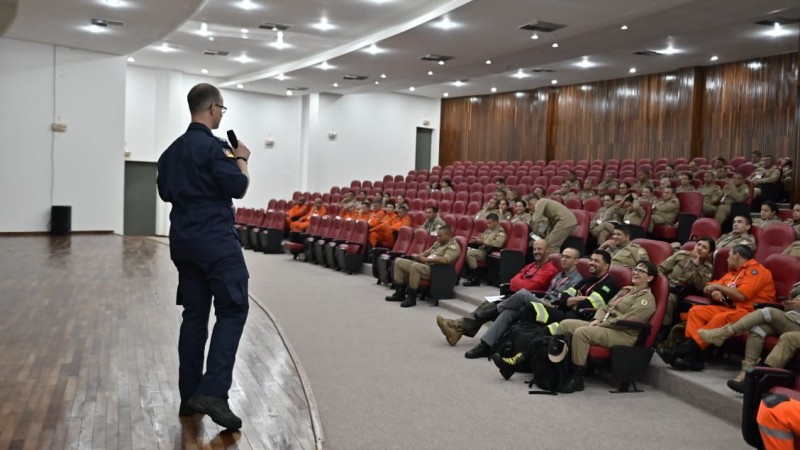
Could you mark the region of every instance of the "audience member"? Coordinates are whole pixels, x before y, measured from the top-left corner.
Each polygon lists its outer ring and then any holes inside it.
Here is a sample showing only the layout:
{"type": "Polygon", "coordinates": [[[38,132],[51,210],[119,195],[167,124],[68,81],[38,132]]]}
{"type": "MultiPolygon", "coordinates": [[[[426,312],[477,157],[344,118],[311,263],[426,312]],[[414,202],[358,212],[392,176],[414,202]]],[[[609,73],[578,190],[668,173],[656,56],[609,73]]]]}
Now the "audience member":
{"type": "Polygon", "coordinates": [[[548,231],[545,237],[554,252],[560,251],[561,246],[569,235],[577,226],[577,220],[574,215],[563,205],[551,199],[541,199],[534,197],[529,200],[529,207],[533,213],[531,220],[531,224],[536,224],[543,220],[548,222],[548,231]]]}
{"type": "Polygon", "coordinates": [[[716,242],[716,248],[719,249],[729,247],[733,247],[736,245],[745,245],[751,248],[754,252],[756,248],[755,238],[749,233],[752,222],[750,217],[746,215],[735,216],[732,225],[732,231],[719,237],[716,242]]]}
{"type": "Polygon", "coordinates": [[[429,206],[425,208],[425,217],[426,219],[422,226],[423,229],[432,234],[438,231],[442,227],[446,225],[444,221],[438,214],[438,206],[429,206]]]}
{"type": "Polygon", "coordinates": [[[648,230],[651,233],[656,225],[664,225],[671,226],[676,222],[678,214],[680,210],[680,201],[675,197],[674,190],[671,186],[664,189],[662,195],[661,199],[652,204],[652,210],[648,230]]]}
{"type": "Polygon", "coordinates": [[[753,224],[762,228],[766,228],[771,225],[778,224],[782,223],[778,216],[778,207],[776,203],[768,200],[763,202],[760,211],[760,218],[753,222],[753,224]]]}
{"type": "Polygon", "coordinates": [[[672,255],[658,266],[659,272],[666,276],[669,282],[669,296],[663,324],[667,326],[673,324],[677,303],[688,295],[702,292],[706,284],[711,280],[713,269],[711,258],[716,248],[715,242],[707,237],[702,237],[696,241],[694,248],[690,251],[680,250],[672,255]]]}
{"type": "Polygon", "coordinates": [[[706,171],[703,180],[703,184],[699,191],[703,197],[703,215],[707,217],[712,217],[716,214],[723,195],[722,189],[716,184],[712,171],[706,171]]]}
{"type": "Polygon", "coordinates": [[[497,213],[492,212],[487,215],[487,229],[479,236],[473,236],[470,240],[470,247],[467,251],[466,258],[467,266],[466,270],[469,275],[469,280],[463,286],[480,286],[480,277],[478,271],[478,263],[485,261],[488,254],[501,248],[505,243],[507,236],[504,230],[499,224],[499,218],[497,213]]]}
{"type": "Polygon", "coordinates": [[[612,256],[611,264],[633,269],[641,260],[649,260],[648,253],[644,248],[630,240],[630,228],[624,224],[617,224],[612,234],[612,238],[600,244],[598,249],[608,251],[612,256]]]}

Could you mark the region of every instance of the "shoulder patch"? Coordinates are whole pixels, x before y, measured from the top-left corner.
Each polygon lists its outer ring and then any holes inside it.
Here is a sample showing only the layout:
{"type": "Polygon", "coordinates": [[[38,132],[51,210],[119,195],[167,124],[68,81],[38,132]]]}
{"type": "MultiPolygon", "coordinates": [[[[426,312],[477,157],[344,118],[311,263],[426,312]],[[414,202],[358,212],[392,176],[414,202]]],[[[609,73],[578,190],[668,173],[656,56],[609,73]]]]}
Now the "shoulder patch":
{"type": "Polygon", "coordinates": [[[607,286],[602,286],[602,290],[606,292],[610,292],[610,288],[607,286]]]}
{"type": "Polygon", "coordinates": [[[755,269],[751,269],[751,275],[757,275],[759,274],[758,270],[754,268],[755,269]]]}
{"type": "Polygon", "coordinates": [[[647,306],[648,304],[648,300],[646,299],[642,299],[641,301],[641,305],[643,306],[647,306]]]}
{"type": "Polygon", "coordinates": [[[222,149],[225,156],[229,158],[235,158],[235,156],[231,151],[230,149],[224,148],[222,149]]]}

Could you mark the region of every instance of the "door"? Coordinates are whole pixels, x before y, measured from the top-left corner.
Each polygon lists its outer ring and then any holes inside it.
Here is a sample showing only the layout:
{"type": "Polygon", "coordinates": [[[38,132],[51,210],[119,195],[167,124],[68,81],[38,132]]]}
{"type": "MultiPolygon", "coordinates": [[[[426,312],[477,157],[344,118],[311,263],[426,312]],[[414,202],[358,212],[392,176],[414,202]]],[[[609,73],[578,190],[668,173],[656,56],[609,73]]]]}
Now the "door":
{"type": "Polygon", "coordinates": [[[155,235],[157,190],[156,182],[157,168],[157,162],[142,162],[126,161],[125,166],[124,213],[124,235],[151,236],[155,235]]]}
{"type": "Polygon", "coordinates": [[[417,127],[416,138],[416,151],[415,170],[429,170],[431,167],[431,153],[432,129],[428,128],[417,127]]]}

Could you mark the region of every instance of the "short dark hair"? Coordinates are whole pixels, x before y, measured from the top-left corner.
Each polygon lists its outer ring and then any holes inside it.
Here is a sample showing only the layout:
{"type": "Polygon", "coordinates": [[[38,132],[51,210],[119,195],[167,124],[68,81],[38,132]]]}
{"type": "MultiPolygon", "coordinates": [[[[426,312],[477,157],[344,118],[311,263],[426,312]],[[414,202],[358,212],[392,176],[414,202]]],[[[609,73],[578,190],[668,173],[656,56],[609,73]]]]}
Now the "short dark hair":
{"type": "Polygon", "coordinates": [[[486,216],[486,220],[492,220],[499,221],[499,216],[495,213],[490,213],[486,216]]]}
{"type": "Polygon", "coordinates": [[[778,212],[778,205],[773,201],[767,200],[769,201],[766,201],[762,202],[762,206],[767,206],[771,211],[775,213],[778,212]]]}
{"type": "Polygon", "coordinates": [[[631,233],[631,231],[630,227],[626,224],[619,224],[619,223],[614,225],[614,229],[620,231],[627,236],[630,237],[631,233]]]}
{"type": "Polygon", "coordinates": [[[716,244],[714,240],[708,237],[702,237],[698,239],[697,238],[696,243],[698,243],[702,241],[706,242],[709,246],[710,252],[711,253],[713,254],[716,248],[716,244]]]}
{"type": "Polygon", "coordinates": [[[636,266],[641,265],[639,264],[644,265],[647,269],[647,275],[655,277],[658,273],[658,269],[656,265],[650,261],[648,260],[642,259],[642,260],[637,261],[636,266]]]}
{"type": "Polygon", "coordinates": [[[742,215],[737,215],[733,218],[735,219],[737,217],[741,217],[746,220],[747,225],[752,225],[752,219],[750,215],[748,214],[740,214],[742,215]]]}
{"type": "Polygon", "coordinates": [[[396,204],[395,201],[390,199],[386,201],[384,206],[389,206],[390,204],[393,208],[396,204]]]}
{"type": "Polygon", "coordinates": [[[196,114],[207,108],[212,104],[217,102],[221,102],[221,93],[217,88],[210,84],[205,83],[201,83],[194,86],[188,93],[187,98],[188,103],[191,114],[196,114]]]}
{"type": "Polygon", "coordinates": [[[431,206],[427,206],[426,209],[433,209],[431,210],[435,213],[438,213],[438,206],[434,205],[429,205],[431,206]]]}
{"type": "Polygon", "coordinates": [[[563,250],[570,250],[574,251],[577,255],[577,258],[580,258],[582,255],[581,251],[577,248],[573,247],[565,247],[562,251],[563,253],[563,250]]]}
{"type": "Polygon", "coordinates": [[[406,205],[402,204],[396,208],[399,210],[402,210],[406,212],[408,212],[408,207],[406,205]]]}
{"type": "Polygon", "coordinates": [[[747,260],[753,259],[754,253],[752,248],[746,245],[738,244],[731,249],[731,253],[737,254],[747,260]]]}
{"type": "Polygon", "coordinates": [[[505,179],[502,177],[498,177],[495,181],[496,183],[499,182],[505,184],[505,179]]]}
{"type": "Polygon", "coordinates": [[[437,231],[439,233],[445,232],[448,233],[452,235],[452,230],[450,226],[446,225],[439,227],[437,231]]]}
{"type": "Polygon", "coordinates": [[[605,263],[609,265],[611,264],[612,259],[611,255],[608,251],[598,249],[592,252],[593,255],[600,255],[605,263]]]}

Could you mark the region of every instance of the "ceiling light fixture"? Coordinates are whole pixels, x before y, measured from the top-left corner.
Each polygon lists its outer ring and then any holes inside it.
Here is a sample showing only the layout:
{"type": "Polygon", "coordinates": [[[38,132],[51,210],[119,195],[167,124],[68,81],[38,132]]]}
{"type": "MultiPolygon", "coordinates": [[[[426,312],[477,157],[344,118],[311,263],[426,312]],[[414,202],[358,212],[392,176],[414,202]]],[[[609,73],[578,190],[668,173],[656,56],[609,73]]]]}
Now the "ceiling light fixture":
{"type": "Polygon", "coordinates": [[[202,68],[201,71],[201,73],[206,74],[210,73],[209,72],[208,69],[204,68],[202,68]]]}
{"type": "Polygon", "coordinates": [[[293,91],[292,90],[288,90],[287,88],[286,93],[287,96],[291,96],[293,95],[293,91]]]}
{"type": "Polygon", "coordinates": [[[579,88],[583,91],[588,91],[592,89],[593,88],[589,85],[583,85],[579,88]]]}
{"type": "Polygon", "coordinates": [[[327,61],[323,61],[322,63],[316,66],[318,68],[324,70],[328,70],[334,68],[334,66],[330,65],[327,61]]]}
{"type": "Polygon", "coordinates": [[[495,93],[497,90],[497,88],[495,87],[491,87],[490,91],[493,93],[495,93]]]}
{"type": "Polygon", "coordinates": [[[289,78],[289,77],[282,73],[279,74],[274,77],[274,78],[280,81],[283,81],[289,78]]]}
{"type": "Polygon", "coordinates": [[[451,84],[457,87],[461,87],[465,85],[467,83],[465,83],[461,80],[457,80],[451,84]]]}
{"type": "Polygon", "coordinates": [[[241,84],[237,84],[236,87],[239,89],[243,89],[244,87],[244,85],[240,83],[241,84]]]}
{"type": "Polygon", "coordinates": [[[412,87],[409,87],[409,91],[413,92],[415,91],[415,87],[414,86],[410,86],[412,87]]]}
{"type": "Polygon", "coordinates": [[[747,64],[747,67],[751,69],[755,70],[759,69],[763,67],[762,63],[755,61],[747,64]]]}
{"type": "Polygon", "coordinates": [[[529,75],[524,72],[521,68],[511,76],[520,79],[528,77],[529,75]]]}
{"type": "Polygon", "coordinates": [[[622,30],[628,30],[628,26],[627,25],[623,25],[619,28],[622,30]]]}
{"type": "Polygon", "coordinates": [[[376,80],[374,83],[375,85],[379,85],[380,83],[380,82],[376,80]]]}
{"type": "Polygon", "coordinates": [[[257,9],[261,8],[256,4],[251,1],[253,0],[241,0],[240,2],[236,3],[236,6],[241,9],[246,10],[250,10],[257,9]]]}
{"type": "Polygon", "coordinates": [[[677,79],[677,76],[675,75],[669,74],[671,75],[666,75],[665,78],[666,81],[673,81],[677,79]]]}
{"type": "Polygon", "coordinates": [[[449,93],[448,92],[444,92],[443,95],[443,97],[449,97],[449,93]]]}
{"type": "Polygon", "coordinates": [[[241,28],[240,31],[241,33],[245,34],[249,33],[249,30],[246,28],[241,28]]]}
{"type": "Polygon", "coordinates": [[[109,6],[112,7],[118,7],[122,6],[122,2],[119,0],[104,0],[104,3],[109,6]]]}
{"type": "Polygon", "coordinates": [[[434,26],[443,30],[448,30],[457,26],[455,23],[450,21],[449,17],[445,16],[441,20],[435,23],[434,22],[434,26]]]}
{"type": "Polygon", "coordinates": [[[594,67],[596,64],[589,61],[588,56],[584,56],[580,62],[574,64],[577,66],[585,69],[588,68],[594,67]]]}
{"type": "Polygon", "coordinates": [[[492,61],[487,59],[485,62],[485,64],[490,65],[492,64],[492,61]]]}
{"type": "Polygon", "coordinates": [[[445,61],[440,61],[439,60],[438,65],[444,65],[445,63],[445,61]]]}
{"type": "Polygon", "coordinates": [[[558,83],[558,80],[554,79],[552,81],[551,79],[551,84],[555,85],[556,84],[558,83]]]}
{"type": "Polygon", "coordinates": [[[368,47],[363,50],[373,55],[375,55],[381,53],[384,51],[375,44],[374,43],[368,47]]]}
{"type": "Polygon", "coordinates": [[[311,26],[321,31],[328,31],[336,28],[336,26],[330,23],[326,17],[322,17],[319,22],[311,26]]]}
{"type": "Polygon", "coordinates": [[[85,28],[88,32],[95,34],[102,33],[106,31],[107,31],[106,27],[99,26],[94,24],[91,24],[85,28]]]}
{"type": "Polygon", "coordinates": [[[201,23],[199,32],[197,33],[204,37],[209,35],[210,34],[208,30],[208,24],[204,22],[202,23],[201,23]]]}
{"type": "Polygon", "coordinates": [[[269,45],[277,49],[281,50],[289,47],[290,45],[285,43],[284,40],[284,32],[282,31],[278,31],[277,33],[277,37],[275,42],[269,45]]]}
{"type": "Polygon", "coordinates": [[[531,39],[536,40],[540,39],[539,38],[538,34],[536,33],[534,33],[531,37],[531,39]]]}
{"type": "Polygon", "coordinates": [[[338,83],[339,82],[334,82],[333,85],[334,88],[337,88],[339,86],[338,83]]]}
{"type": "Polygon", "coordinates": [[[384,79],[388,77],[387,76],[385,73],[383,73],[379,76],[384,79]]]}
{"type": "Polygon", "coordinates": [[[427,75],[431,76],[435,74],[434,73],[433,71],[429,71],[428,70],[427,75]]]}
{"type": "Polygon", "coordinates": [[[666,49],[658,50],[659,53],[666,55],[672,55],[682,52],[679,50],[674,48],[672,44],[669,44],[666,49]]]}
{"type": "Polygon", "coordinates": [[[208,39],[208,40],[213,42],[215,39],[213,36],[209,36],[208,39]]]}
{"type": "Polygon", "coordinates": [[[127,62],[132,63],[136,62],[135,61],[135,58],[131,56],[127,58],[127,62]]]}
{"type": "Polygon", "coordinates": [[[515,96],[518,98],[521,98],[525,96],[525,93],[521,92],[517,92],[516,94],[515,92],[515,96]]]}
{"type": "Polygon", "coordinates": [[[629,73],[636,73],[637,71],[638,70],[634,67],[632,67],[629,69],[629,73]]]}
{"type": "Polygon", "coordinates": [[[710,59],[710,61],[716,61],[720,58],[716,55],[713,55],[710,59]]]}
{"type": "Polygon", "coordinates": [[[164,53],[168,53],[173,51],[176,50],[171,47],[165,42],[166,43],[162,43],[159,47],[156,48],[160,51],[164,53]]]}
{"type": "Polygon", "coordinates": [[[555,41],[552,45],[553,48],[558,48],[559,46],[560,45],[556,42],[555,41]]]}
{"type": "Polygon", "coordinates": [[[774,38],[793,34],[792,30],[784,27],[780,23],[776,22],[772,28],[765,32],[766,35],[774,38]]]}
{"type": "Polygon", "coordinates": [[[238,57],[233,59],[243,64],[246,64],[254,61],[254,59],[250,58],[244,53],[243,53],[238,57]]]}

